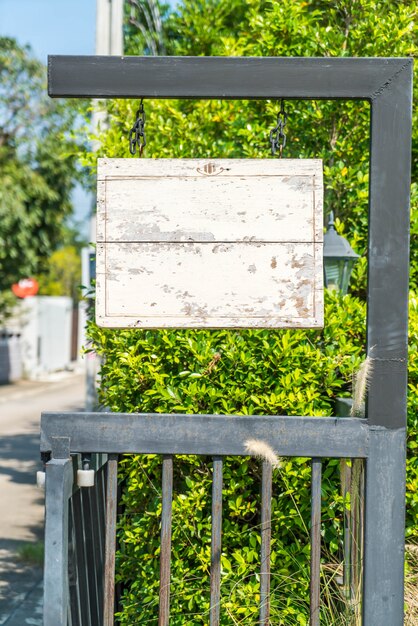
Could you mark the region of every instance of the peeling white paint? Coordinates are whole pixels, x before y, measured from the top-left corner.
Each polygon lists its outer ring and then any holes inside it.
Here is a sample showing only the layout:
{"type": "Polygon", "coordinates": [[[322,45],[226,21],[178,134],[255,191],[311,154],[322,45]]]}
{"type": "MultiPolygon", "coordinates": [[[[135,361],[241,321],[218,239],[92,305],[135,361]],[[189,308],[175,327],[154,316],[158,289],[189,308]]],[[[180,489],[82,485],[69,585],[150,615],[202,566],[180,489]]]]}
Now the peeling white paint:
{"type": "Polygon", "coordinates": [[[97,261],[97,321],[100,325],[112,327],[313,327],[323,325],[322,214],[322,163],[317,160],[281,160],[109,159],[100,159],[98,176],[97,261]]]}

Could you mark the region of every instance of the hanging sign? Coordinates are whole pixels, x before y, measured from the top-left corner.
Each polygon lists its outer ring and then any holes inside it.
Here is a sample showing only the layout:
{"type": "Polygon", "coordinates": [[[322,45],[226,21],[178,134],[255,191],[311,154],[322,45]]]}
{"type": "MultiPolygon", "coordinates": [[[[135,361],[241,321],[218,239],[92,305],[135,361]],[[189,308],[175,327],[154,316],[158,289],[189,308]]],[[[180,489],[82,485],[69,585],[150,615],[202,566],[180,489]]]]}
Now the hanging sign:
{"type": "Polygon", "coordinates": [[[323,325],[323,197],[322,164],[321,160],[259,159],[99,159],[98,176],[96,319],[100,326],[145,328],[192,327],[222,328],[231,327],[319,327],[323,325]]]}

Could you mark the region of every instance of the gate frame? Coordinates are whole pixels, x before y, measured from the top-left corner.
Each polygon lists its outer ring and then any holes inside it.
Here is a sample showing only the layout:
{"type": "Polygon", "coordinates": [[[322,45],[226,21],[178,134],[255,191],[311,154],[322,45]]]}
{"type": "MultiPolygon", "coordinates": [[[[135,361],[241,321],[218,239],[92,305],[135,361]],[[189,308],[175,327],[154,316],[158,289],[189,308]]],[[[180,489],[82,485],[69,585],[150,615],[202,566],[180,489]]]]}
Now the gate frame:
{"type": "MultiPolygon", "coordinates": [[[[366,482],[363,597],[363,623],[367,626],[402,626],[403,615],[406,431],[407,349],[409,242],[409,198],[411,155],[412,99],[412,58],[399,58],[159,57],[50,56],[48,62],[49,96],[56,97],[99,98],[291,99],[363,100],[371,104],[367,310],[367,354],[373,359],[374,370],[369,392],[366,412],[369,440],[369,448],[366,463],[366,482]]],[[[327,456],[328,452],[325,445],[321,456],[327,456]]]]}

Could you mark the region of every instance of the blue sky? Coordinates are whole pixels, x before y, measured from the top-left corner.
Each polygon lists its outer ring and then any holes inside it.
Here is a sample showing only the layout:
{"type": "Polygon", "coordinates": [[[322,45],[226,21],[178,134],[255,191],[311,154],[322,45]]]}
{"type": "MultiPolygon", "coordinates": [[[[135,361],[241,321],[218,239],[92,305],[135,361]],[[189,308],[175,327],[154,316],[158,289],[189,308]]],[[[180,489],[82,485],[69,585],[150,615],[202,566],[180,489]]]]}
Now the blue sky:
{"type": "Polygon", "coordinates": [[[95,40],[95,20],[96,0],[0,0],[0,35],[15,37],[20,44],[30,44],[36,56],[46,64],[47,54],[94,54],[95,40]]]}

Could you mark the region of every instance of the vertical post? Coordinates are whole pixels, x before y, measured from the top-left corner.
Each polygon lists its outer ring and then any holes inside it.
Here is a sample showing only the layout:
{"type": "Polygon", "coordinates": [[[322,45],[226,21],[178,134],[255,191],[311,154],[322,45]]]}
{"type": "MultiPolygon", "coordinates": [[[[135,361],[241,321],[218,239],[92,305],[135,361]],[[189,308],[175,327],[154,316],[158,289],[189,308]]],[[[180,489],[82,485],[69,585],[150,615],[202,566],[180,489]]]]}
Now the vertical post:
{"type": "Polygon", "coordinates": [[[124,0],[96,0],[96,55],[123,55],[123,16],[124,0]]]}
{"type": "Polygon", "coordinates": [[[403,592],[404,588],[405,466],[405,430],[388,430],[376,427],[370,431],[370,450],[366,465],[365,521],[364,548],[364,582],[363,605],[363,623],[368,626],[402,626],[404,622],[403,592]]]}
{"type": "Polygon", "coordinates": [[[212,502],[212,517],[211,540],[211,570],[210,583],[211,587],[210,606],[210,626],[219,626],[220,612],[220,587],[221,565],[221,546],[222,524],[222,488],[223,478],[222,474],[223,468],[223,462],[222,457],[214,457],[213,462],[212,502]]]}
{"type": "Polygon", "coordinates": [[[271,545],[271,510],[272,488],[272,464],[267,461],[263,461],[262,468],[261,510],[261,537],[260,592],[260,616],[259,623],[263,626],[268,626],[270,622],[270,567],[271,545]]]}
{"type": "Polygon", "coordinates": [[[310,575],[310,626],[319,626],[320,622],[320,565],[321,543],[321,494],[322,464],[321,459],[313,458],[312,463],[311,496],[311,552],[310,575]]]}
{"type": "Polygon", "coordinates": [[[92,626],[95,626],[95,623],[100,620],[101,607],[99,606],[98,589],[96,574],[97,555],[95,541],[95,535],[98,531],[93,510],[93,503],[94,496],[93,487],[81,487],[80,490],[81,512],[82,510],[84,533],[83,540],[86,558],[86,562],[87,584],[89,596],[90,610],[90,618],[92,626]]]}
{"type": "Polygon", "coordinates": [[[169,622],[170,598],[170,581],[171,559],[171,543],[172,521],[172,503],[173,481],[173,456],[164,454],[163,459],[162,484],[162,509],[161,532],[160,567],[160,595],[159,618],[159,626],[168,626],[169,622]]]}
{"type": "Polygon", "coordinates": [[[114,622],[115,588],[115,584],[114,580],[115,570],[116,532],[117,508],[117,482],[118,462],[117,455],[110,455],[107,464],[106,489],[106,515],[105,538],[105,553],[104,576],[104,607],[103,612],[104,626],[113,626],[114,622]]]}
{"type": "Polygon", "coordinates": [[[81,495],[81,489],[77,489],[72,498],[71,507],[73,520],[73,524],[77,569],[77,576],[79,603],[81,618],[81,624],[84,626],[91,626],[91,611],[90,592],[88,582],[88,562],[85,541],[85,520],[83,512],[83,505],[81,495]]]}
{"type": "Polygon", "coordinates": [[[368,269],[368,304],[367,337],[368,353],[374,363],[367,403],[367,416],[370,426],[370,450],[366,465],[366,480],[363,621],[366,626],[401,626],[403,622],[404,531],[405,499],[405,446],[406,428],[408,285],[409,263],[409,201],[411,150],[412,86],[412,61],[406,60],[391,80],[385,82],[371,98],[371,134],[368,269]]]}
{"type": "Polygon", "coordinates": [[[364,549],[364,525],[365,481],[365,461],[362,459],[357,459],[353,461],[352,482],[352,490],[351,499],[353,508],[352,527],[352,542],[351,546],[352,564],[351,597],[354,602],[355,614],[359,617],[361,613],[361,595],[363,575],[364,549]]]}
{"type": "Polygon", "coordinates": [[[343,516],[344,525],[343,532],[343,583],[344,591],[347,601],[351,596],[352,564],[352,557],[351,553],[353,526],[353,512],[351,498],[349,507],[346,503],[347,496],[351,497],[352,491],[352,466],[348,464],[347,459],[341,459],[340,464],[340,469],[341,491],[344,503],[343,516]]]}
{"type": "Polygon", "coordinates": [[[45,532],[44,602],[44,626],[67,626],[69,603],[68,556],[69,508],[69,499],[72,493],[73,479],[73,472],[72,461],[68,453],[67,458],[52,458],[46,465],[46,488],[45,503],[46,509],[45,532]]]}

